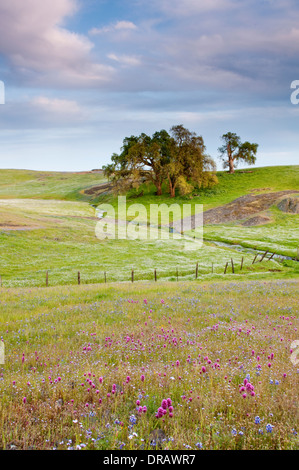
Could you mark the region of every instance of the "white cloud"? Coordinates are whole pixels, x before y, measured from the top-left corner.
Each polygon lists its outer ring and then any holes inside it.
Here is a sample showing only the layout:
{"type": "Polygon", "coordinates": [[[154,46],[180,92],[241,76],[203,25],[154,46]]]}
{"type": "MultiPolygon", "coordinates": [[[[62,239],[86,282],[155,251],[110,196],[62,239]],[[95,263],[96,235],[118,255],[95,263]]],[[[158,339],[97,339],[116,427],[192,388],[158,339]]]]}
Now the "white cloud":
{"type": "Polygon", "coordinates": [[[52,99],[44,96],[34,97],[31,103],[35,107],[40,110],[50,113],[61,115],[72,115],[72,116],[81,114],[81,109],[77,102],[73,100],[60,99],[56,98],[52,99]]]}
{"type": "Polygon", "coordinates": [[[138,57],[134,56],[124,55],[119,55],[112,53],[111,53],[106,56],[111,60],[117,62],[123,65],[130,66],[137,66],[141,65],[141,61],[138,57]]]}
{"type": "Polygon", "coordinates": [[[90,56],[94,45],[88,38],[83,35],[72,32],[63,27],[65,19],[77,11],[77,0],[25,0],[12,0],[8,2],[0,2],[0,51],[8,60],[13,70],[24,79],[39,85],[53,84],[67,85],[90,85],[99,84],[108,80],[113,73],[113,69],[94,62],[90,56]]]}
{"type": "Polygon", "coordinates": [[[99,35],[116,31],[130,31],[138,29],[136,25],[132,22],[128,21],[119,21],[117,22],[109,25],[102,28],[92,28],[89,32],[90,35],[99,35]]]}

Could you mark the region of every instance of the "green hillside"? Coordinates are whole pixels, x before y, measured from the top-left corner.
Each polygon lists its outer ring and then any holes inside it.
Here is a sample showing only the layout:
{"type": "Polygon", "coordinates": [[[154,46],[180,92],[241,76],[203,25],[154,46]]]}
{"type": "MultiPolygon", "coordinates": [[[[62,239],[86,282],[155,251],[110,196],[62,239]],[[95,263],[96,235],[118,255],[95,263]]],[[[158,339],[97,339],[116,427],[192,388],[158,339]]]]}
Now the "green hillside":
{"type": "MultiPolygon", "coordinates": [[[[118,199],[106,188],[107,183],[100,172],[67,173],[18,170],[0,170],[0,273],[3,285],[8,287],[45,285],[45,272],[49,270],[49,285],[75,284],[80,270],[82,283],[104,282],[106,272],[106,281],[129,281],[134,268],[134,280],[152,280],[156,268],[158,280],[194,280],[196,266],[198,262],[198,279],[223,279],[225,265],[229,263],[225,276],[258,278],[281,276],[298,276],[298,262],[290,260],[275,258],[252,264],[253,258],[257,252],[246,248],[257,249],[261,253],[267,251],[294,258],[298,255],[299,235],[299,215],[282,212],[275,202],[266,210],[258,211],[258,217],[264,217],[267,223],[253,226],[244,225],[244,218],[204,226],[204,242],[202,246],[191,241],[181,240],[99,240],[96,236],[97,217],[94,206],[101,202],[109,202],[116,206],[118,199]],[[228,242],[229,246],[219,246],[214,242],[228,242]],[[234,264],[234,275],[232,271],[231,258],[234,264]]],[[[286,166],[239,170],[233,176],[223,172],[218,173],[219,184],[214,189],[201,191],[191,199],[177,197],[171,200],[166,193],[158,198],[150,187],[143,187],[127,195],[127,205],[140,203],[149,209],[150,204],[172,203],[185,204],[204,204],[204,211],[225,205],[244,195],[252,197],[283,191],[299,191],[299,166],[286,166]],[[144,196],[136,197],[142,190],[144,196]]]]}
{"type": "Polygon", "coordinates": [[[0,198],[31,198],[50,199],[73,200],[90,200],[82,192],[82,190],[104,182],[105,180],[102,173],[89,171],[83,172],[52,172],[21,170],[8,170],[0,170],[0,198]]]}

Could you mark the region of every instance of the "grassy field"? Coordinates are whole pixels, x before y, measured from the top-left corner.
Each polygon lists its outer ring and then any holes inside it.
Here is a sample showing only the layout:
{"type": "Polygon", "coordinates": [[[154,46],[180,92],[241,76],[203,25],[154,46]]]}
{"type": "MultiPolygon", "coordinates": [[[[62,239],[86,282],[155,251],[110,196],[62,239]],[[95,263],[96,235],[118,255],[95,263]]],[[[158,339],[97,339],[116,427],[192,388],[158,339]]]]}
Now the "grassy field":
{"type": "MultiPolygon", "coordinates": [[[[277,276],[298,277],[298,263],[291,261],[279,262],[275,259],[252,265],[254,253],[237,251],[232,247],[220,247],[207,240],[202,246],[185,240],[150,241],[100,240],[94,235],[98,221],[94,206],[101,201],[109,202],[116,206],[116,198],[111,195],[86,194],[84,191],[105,182],[101,174],[92,172],[80,173],[52,173],[10,170],[0,170],[0,271],[3,287],[44,286],[47,270],[50,285],[75,284],[80,270],[82,283],[104,282],[104,271],[107,281],[128,281],[134,268],[134,280],[153,280],[155,268],[159,280],[177,280],[177,272],[179,279],[191,280],[195,278],[196,263],[198,263],[198,276],[202,279],[223,279],[226,262],[230,264],[226,276],[232,276],[231,258],[235,266],[235,276],[243,277],[247,274],[251,278],[261,278],[277,276]],[[240,269],[244,257],[242,272],[240,269]]],[[[132,193],[128,195],[127,204],[142,203],[148,209],[151,203],[187,203],[204,205],[204,210],[227,203],[253,190],[258,193],[299,188],[299,167],[286,167],[261,168],[246,172],[240,171],[233,175],[222,172],[218,173],[219,183],[213,190],[205,191],[192,199],[177,198],[173,200],[166,195],[160,198],[155,197],[151,188],[144,188],[144,196],[136,199],[132,193]]],[[[258,249],[262,252],[267,250],[291,257],[297,256],[299,233],[299,216],[294,214],[284,214],[274,206],[271,210],[272,223],[260,227],[244,227],[239,224],[211,225],[204,226],[204,238],[213,241],[224,241],[258,249]]]]}
{"type": "Polygon", "coordinates": [[[130,450],[151,449],[210,450],[229,449],[298,450],[298,384],[299,377],[296,350],[292,351],[292,343],[298,339],[298,280],[167,283],[160,285],[149,283],[58,287],[54,288],[10,289],[1,292],[1,329],[5,347],[5,363],[0,369],[0,416],[1,424],[0,445],[1,449],[117,449],[130,450]]]}
{"type": "Polygon", "coordinates": [[[82,193],[83,190],[105,181],[101,173],[95,172],[80,172],[76,173],[70,172],[48,172],[24,170],[4,170],[0,169],[0,198],[17,198],[22,199],[26,198],[43,199],[53,199],[74,201],[81,200],[89,201],[90,198],[82,193]]]}
{"type": "MultiPolygon", "coordinates": [[[[294,342],[298,340],[298,310],[299,264],[296,260],[259,258],[253,263],[258,248],[260,255],[267,250],[295,258],[297,254],[299,215],[282,213],[274,203],[268,210],[269,223],[262,226],[244,226],[237,220],[230,223],[204,226],[205,241],[202,246],[193,240],[99,240],[96,235],[98,220],[95,206],[101,202],[110,202],[115,208],[118,200],[111,194],[100,195],[93,189],[106,181],[97,173],[53,173],[7,170],[0,170],[0,271],[2,286],[0,290],[0,335],[5,347],[5,364],[0,366],[0,449],[74,449],[125,450],[162,449],[166,450],[283,449],[298,450],[298,350],[294,342]],[[215,242],[229,242],[230,246],[218,246],[215,242]],[[44,287],[48,270],[49,287],[44,287]],[[78,287],[78,270],[82,276],[78,287]],[[195,280],[197,262],[199,277],[195,280]],[[130,279],[134,268],[134,284],[130,279]],[[158,277],[154,282],[154,268],[158,277]]],[[[157,200],[152,188],[143,187],[144,195],[136,198],[136,192],[128,193],[127,204],[142,203],[148,209],[151,203],[203,204],[205,210],[221,206],[245,195],[299,189],[299,167],[259,168],[231,175],[219,173],[219,185],[190,199],[177,197],[174,202],[166,194],[157,200]]]]}

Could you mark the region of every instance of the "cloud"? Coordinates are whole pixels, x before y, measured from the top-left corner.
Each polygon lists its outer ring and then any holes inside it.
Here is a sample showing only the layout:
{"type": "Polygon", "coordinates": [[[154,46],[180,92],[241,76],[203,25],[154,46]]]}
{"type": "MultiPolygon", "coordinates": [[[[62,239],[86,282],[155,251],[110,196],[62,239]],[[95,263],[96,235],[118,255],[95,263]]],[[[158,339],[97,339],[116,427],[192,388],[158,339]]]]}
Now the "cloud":
{"type": "Polygon", "coordinates": [[[31,103],[31,105],[42,111],[53,114],[58,115],[63,115],[65,116],[70,115],[74,116],[75,115],[80,115],[81,111],[80,107],[76,101],[72,100],[60,99],[56,98],[52,99],[44,96],[34,97],[31,103]]]}
{"type": "Polygon", "coordinates": [[[130,31],[138,29],[136,25],[133,22],[129,21],[118,21],[118,22],[102,28],[92,28],[89,32],[90,35],[98,35],[112,32],[117,31],[130,31]]]}
{"type": "Polygon", "coordinates": [[[128,66],[137,66],[141,65],[141,59],[135,56],[123,55],[119,55],[112,53],[111,53],[106,56],[111,60],[120,63],[121,65],[128,66]]]}
{"type": "Polygon", "coordinates": [[[63,98],[49,97],[42,95],[31,97],[27,96],[23,99],[18,98],[10,102],[5,105],[5,112],[0,114],[0,128],[9,130],[28,129],[50,129],[69,128],[88,125],[92,119],[92,111],[85,105],[79,104],[76,100],[63,98]]]}
{"type": "Polygon", "coordinates": [[[98,85],[110,79],[113,73],[112,68],[93,61],[91,54],[94,45],[86,36],[72,32],[63,27],[66,18],[74,14],[78,7],[76,0],[26,0],[11,0],[7,2],[0,2],[0,51],[5,57],[11,68],[12,74],[16,74],[22,81],[40,86],[54,85],[86,86],[98,85]]]}

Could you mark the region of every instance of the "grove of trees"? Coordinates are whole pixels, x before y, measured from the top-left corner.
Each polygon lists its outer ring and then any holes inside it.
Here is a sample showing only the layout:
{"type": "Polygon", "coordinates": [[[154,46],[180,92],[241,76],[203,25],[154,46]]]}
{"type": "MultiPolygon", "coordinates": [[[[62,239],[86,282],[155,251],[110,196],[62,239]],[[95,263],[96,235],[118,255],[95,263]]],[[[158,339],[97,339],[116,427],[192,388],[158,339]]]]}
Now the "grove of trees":
{"type": "MultiPolygon", "coordinates": [[[[115,192],[123,193],[133,188],[138,188],[144,182],[153,184],[156,188],[156,195],[162,195],[162,186],[166,183],[170,197],[175,197],[177,191],[183,196],[191,193],[195,189],[211,187],[218,183],[215,161],[206,153],[206,148],[202,137],[180,125],[176,125],[171,128],[169,133],[165,130],[156,131],[151,137],[144,133],[137,136],[133,135],[124,139],[120,154],[114,153],[111,158],[111,163],[103,167],[104,173],[113,184],[115,192]]],[[[251,155],[256,149],[250,143],[241,144],[239,140],[227,140],[221,154],[224,160],[225,151],[229,152],[228,157],[229,167],[231,170],[231,162],[243,158],[252,161],[251,155]]],[[[230,133],[222,137],[226,138],[230,133]]]]}

